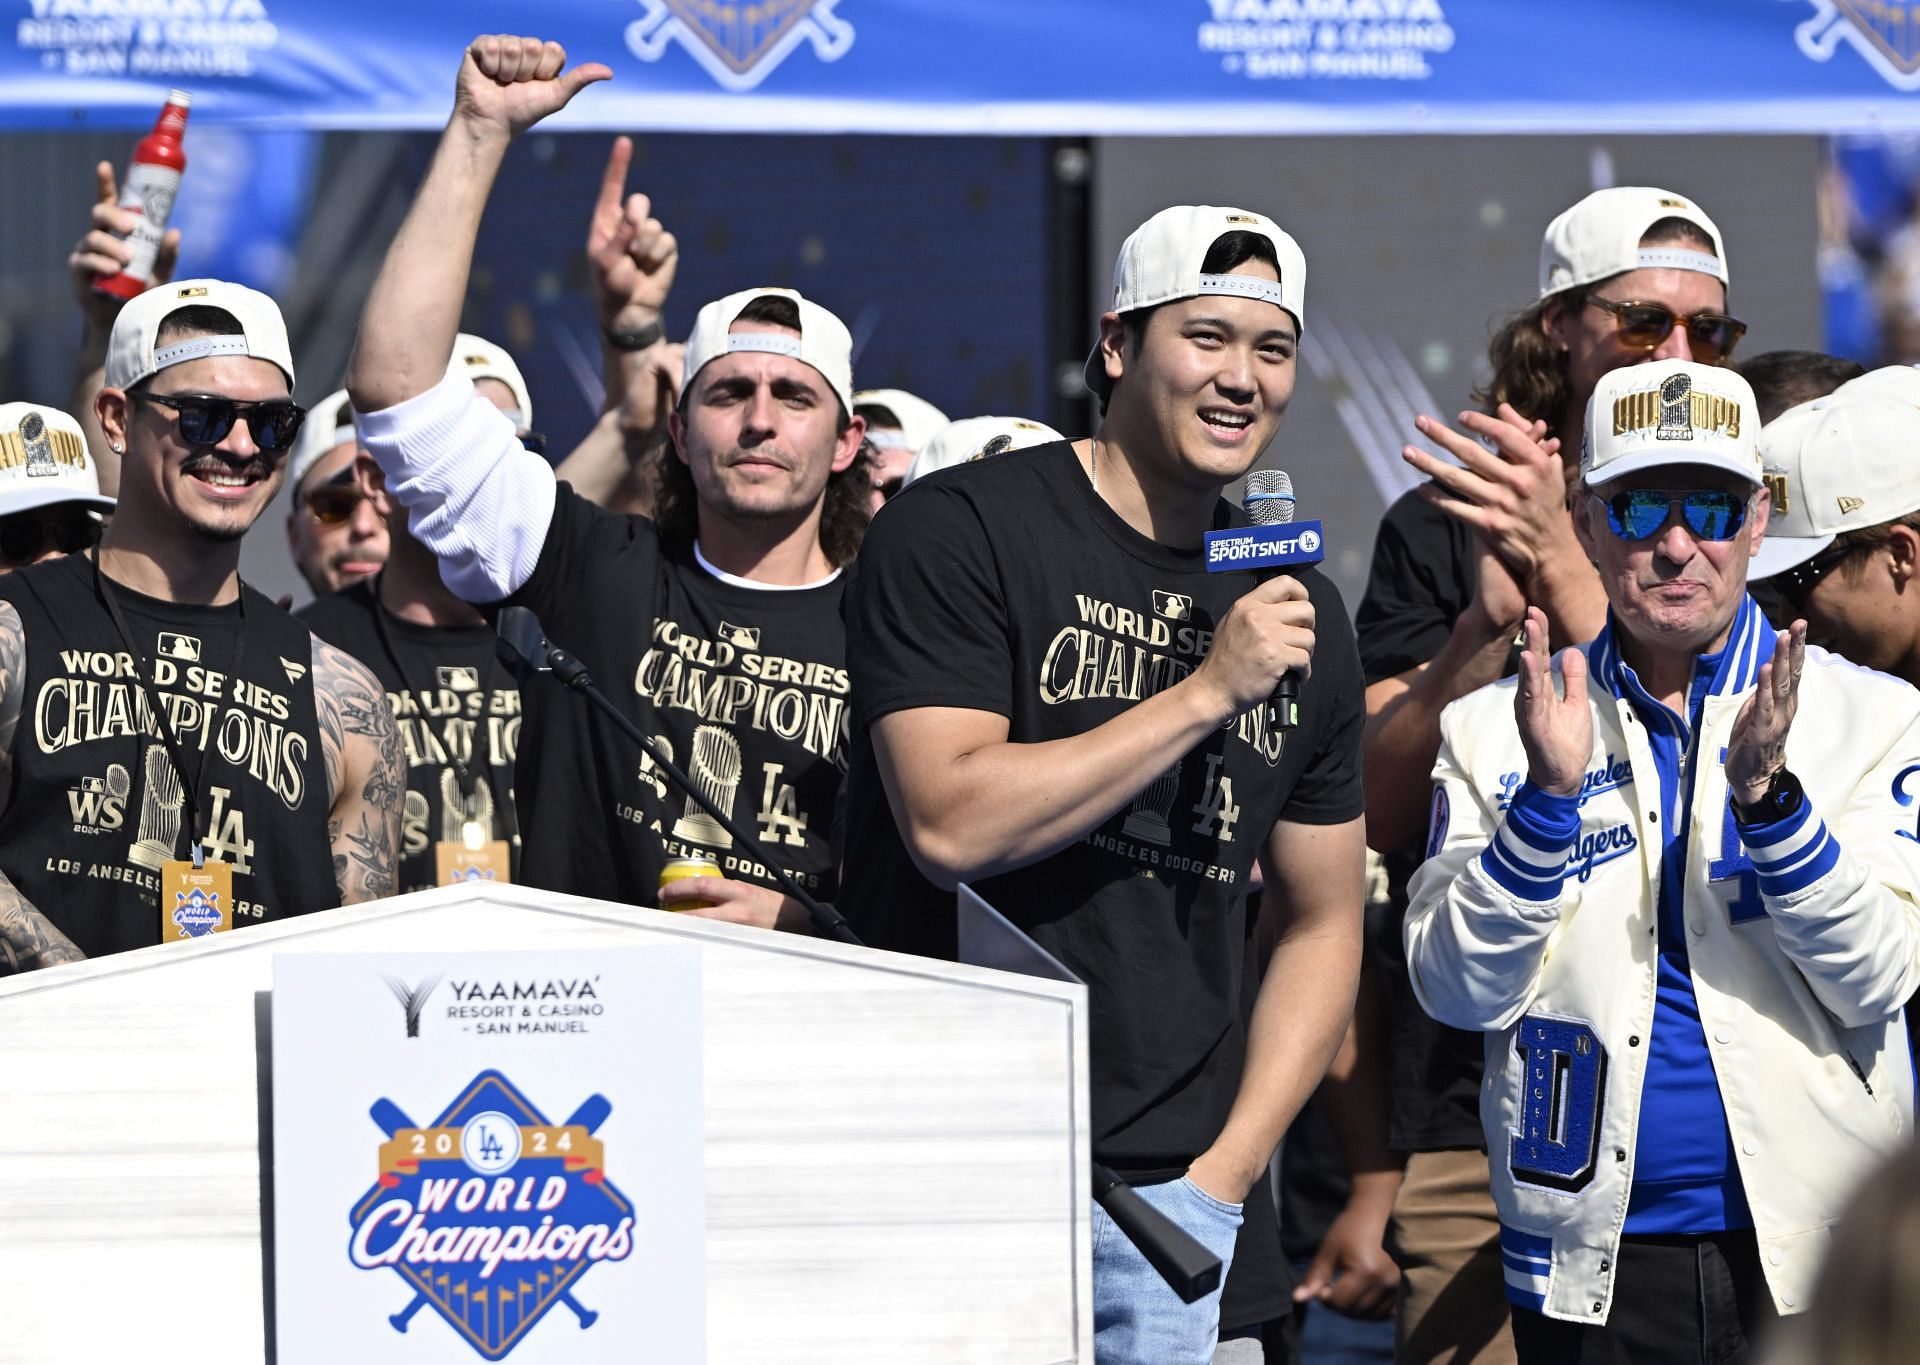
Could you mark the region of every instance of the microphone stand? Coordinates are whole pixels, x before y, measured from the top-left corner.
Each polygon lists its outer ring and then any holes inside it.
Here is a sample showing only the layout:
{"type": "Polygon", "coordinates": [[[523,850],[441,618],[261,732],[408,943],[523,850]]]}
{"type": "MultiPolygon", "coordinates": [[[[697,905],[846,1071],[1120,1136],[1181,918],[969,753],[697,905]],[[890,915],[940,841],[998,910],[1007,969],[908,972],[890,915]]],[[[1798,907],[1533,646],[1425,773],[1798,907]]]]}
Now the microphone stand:
{"type": "MultiPolygon", "coordinates": [[[[847,944],[865,946],[836,910],[814,898],[723,811],[716,807],[656,743],[596,686],[585,664],[547,639],[533,612],[520,606],[501,609],[496,624],[496,652],[516,678],[523,683],[539,672],[548,672],[570,689],[584,696],[762,865],[774,873],[785,891],[805,907],[819,933],[847,944]]],[[[1183,1302],[1192,1303],[1220,1286],[1221,1261],[1182,1228],[1148,1203],[1106,1165],[1091,1163],[1092,1192],[1095,1199],[1183,1302]]]]}

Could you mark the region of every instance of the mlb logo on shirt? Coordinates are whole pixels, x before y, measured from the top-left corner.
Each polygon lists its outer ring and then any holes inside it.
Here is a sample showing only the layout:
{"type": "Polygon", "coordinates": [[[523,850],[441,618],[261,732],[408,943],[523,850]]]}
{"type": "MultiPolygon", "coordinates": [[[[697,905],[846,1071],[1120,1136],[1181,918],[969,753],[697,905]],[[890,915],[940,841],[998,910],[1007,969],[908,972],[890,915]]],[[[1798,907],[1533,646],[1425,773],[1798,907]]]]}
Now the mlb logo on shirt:
{"type": "Polygon", "coordinates": [[[198,662],[201,657],[201,643],[199,639],[187,635],[161,631],[158,636],[158,652],[161,657],[182,662],[198,662]]]}
{"type": "Polygon", "coordinates": [[[480,685],[479,673],[477,668],[469,666],[439,666],[437,670],[438,684],[444,689],[463,693],[477,691],[480,685]]]}
{"type": "Polygon", "coordinates": [[[1191,619],[1193,602],[1192,596],[1160,590],[1153,590],[1153,612],[1168,619],[1182,621],[1191,619]]]}
{"type": "Polygon", "coordinates": [[[743,649],[753,650],[759,647],[760,632],[758,628],[736,626],[723,622],[718,626],[718,637],[721,641],[743,649]]]}

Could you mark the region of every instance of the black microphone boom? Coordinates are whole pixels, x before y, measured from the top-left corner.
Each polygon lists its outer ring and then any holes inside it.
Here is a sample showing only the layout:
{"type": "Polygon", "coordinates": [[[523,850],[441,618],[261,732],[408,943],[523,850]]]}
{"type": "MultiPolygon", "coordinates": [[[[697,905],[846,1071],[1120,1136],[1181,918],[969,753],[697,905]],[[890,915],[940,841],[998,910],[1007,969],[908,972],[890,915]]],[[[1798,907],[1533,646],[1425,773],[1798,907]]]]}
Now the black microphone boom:
{"type": "Polygon", "coordinates": [[[522,683],[539,672],[551,672],[557,680],[583,695],[647,754],[649,758],[762,865],[774,873],[784,891],[804,907],[821,935],[859,946],[861,942],[838,912],[815,898],[725,812],[716,807],[660,746],[596,687],[585,664],[547,639],[535,613],[525,607],[506,607],[498,613],[496,653],[522,683]]]}
{"type": "MultiPolygon", "coordinates": [[[[536,615],[524,606],[502,608],[496,620],[496,653],[520,682],[547,671],[569,688],[584,695],[751,854],[778,877],[784,889],[805,907],[820,933],[851,945],[864,946],[837,911],[813,898],[748,835],[710,801],[660,747],[596,687],[585,664],[548,640],[536,615]]],[[[1146,1202],[1109,1169],[1096,1163],[1092,1169],[1092,1192],[1096,1200],[1184,1302],[1192,1303],[1219,1285],[1221,1261],[1182,1228],[1146,1202]]]]}

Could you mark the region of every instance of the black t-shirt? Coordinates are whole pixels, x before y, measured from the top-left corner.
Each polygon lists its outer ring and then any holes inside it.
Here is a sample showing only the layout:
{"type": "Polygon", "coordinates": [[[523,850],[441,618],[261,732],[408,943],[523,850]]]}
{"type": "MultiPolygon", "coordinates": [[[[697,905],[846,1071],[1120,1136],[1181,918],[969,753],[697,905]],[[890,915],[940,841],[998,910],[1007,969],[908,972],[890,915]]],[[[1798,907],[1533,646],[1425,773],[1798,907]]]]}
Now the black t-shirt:
{"type": "Polygon", "coordinates": [[[195,837],[233,868],[232,924],[236,928],[336,906],[339,899],[327,829],[331,796],[316,712],[310,632],[272,602],[243,585],[244,607],[177,604],[111,585],[132,638],[131,650],[99,594],[92,557],[76,553],[0,577],[0,599],[15,605],[25,628],[26,660],[19,723],[12,738],[12,789],[0,826],[0,868],[22,894],[89,957],[160,943],[161,871],[168,861],[188,858],[195,837]],[[150,663],[147,674],[187,769],[177,773],[136,672],[135,649],[150,663]]]}
{"type": "Polygon", "coordinates": [[[513,767],[522,725],[518,684],[496,657],[494,632],[482,624],[440,627],[410,623],[379,606],[376,578],[317,599],[295,615],[317,636],[362,662],[380,679],[403,740],[408,765],[397,891],[408,893],[437,885],[436,843],[462,841],[468,813],[487,830],[487,838],[507,841],[517,854],[519,840],[513,812],[513,767]]]}
{"type": "MultiPolygon", "coordinates": [[[[1368,583],[1355,620],[1367,685],[1398,676],[1437,656],[1448,641],[1455,621],[1474,599],[1475,571],[1472,532],[1411,490],[1390,506],[1377,532],[1368,583]]],[[[1384,977],[1390,984],[1390,1090],[1389,1143],[1396,1151],[1427,1151],[1480,1146],[1485,1142],[1477,1106],[1483,1070],[1483,1036],[1439,1025],[1426,1014],[1413,993],[1399,933],[1375,936],[1384,977]]],[[[1405,914],[1407,885],[1424,852],[1417,846],[1385,854],[1395,923],[1405,914]]]]}
{"type": "MultiPolygon", "coordinates": [[[[529,606],[540,618],[549,639],[587,664],[599,688],[669,751],[670,758],[812,893],[830,901],[838,889],[831,833],[845,766],[849,721],[841,574],[818,586],[779,590],[730,582],[704,570],[688,548],[665,547],[651,521],[600,509],[563,484],[535,573],[505,604],[529,606]]],[[[656,904],[660,869],[668,860],[695,852],[714,857],[727,877],[776,887],[777,879],[688,798],[623,733],[549,676],[524,686],[525,732],[516,773],[517,805],[525,842],[521,873],[528,884],[633,904],[656,904]]]]}
{"type": "MultiPolygon", "coordinates": [[[[1085,733],[1185,677],[1203,660],[1217,622],[1258,580],[1251,572],[1206,573],[1201,550],[1171,550],[1136,533],[1094,493],[1070,445],[1061,442],[963,466],[916,483],[874,519],[849,600],[850,658],[859,722],[849,783],[846,876],[840,907],[872,945],[950,958],[954,952],[954,899],[918,874],[895,827],[871,749],[870,724],[899,709],[957,706],[1007,716],[1011,741],[1031,744],[1085,733]]],[[[1249,872],[1276,820],[1337,824],[1361,815],[1362,683],[1347,614],[1332,583],[1311,568],[1298,575],[1317,607],[1318,641],[1296,731],[1269,732],[1263,705],[1216,731],[1097,829],[1041,862],[980,882],[975,889],[1090,984],[1093,1156],[1141,1182],[1178,1176],[1218,1136],[1239,1085],[1245,1050],[1246,902],[1249,872]]],[[[1272,1212],[1263,1188],[1247,1202],[1250,1227],[1272,1229],[1272,1212]]],[[[1217,526],[1240,516],[1222,501],[1217,526]]]]}

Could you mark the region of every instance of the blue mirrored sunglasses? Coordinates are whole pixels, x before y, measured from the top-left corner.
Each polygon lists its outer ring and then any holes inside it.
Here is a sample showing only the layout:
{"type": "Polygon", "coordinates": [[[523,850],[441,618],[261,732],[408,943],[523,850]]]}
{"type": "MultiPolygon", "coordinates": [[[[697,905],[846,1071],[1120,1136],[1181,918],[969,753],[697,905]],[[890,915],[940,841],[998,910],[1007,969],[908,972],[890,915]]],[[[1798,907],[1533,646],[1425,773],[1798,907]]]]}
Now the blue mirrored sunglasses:
{"type": "Polygon", "coordinates": [[[1609,526],[1615,536],[1632,542],[1653,538],[1668,522],[1676,508],[1689,531],[1699,540],[1726,541],[1738,534],[1744,523],[1747,501],[1734,493],[1707,489],[1674,494],[1662,490],[1638,489],[1618,493],[1604,500],[1609,526]]]}

